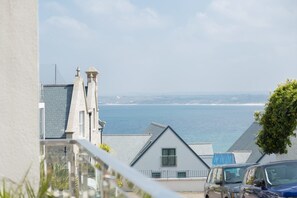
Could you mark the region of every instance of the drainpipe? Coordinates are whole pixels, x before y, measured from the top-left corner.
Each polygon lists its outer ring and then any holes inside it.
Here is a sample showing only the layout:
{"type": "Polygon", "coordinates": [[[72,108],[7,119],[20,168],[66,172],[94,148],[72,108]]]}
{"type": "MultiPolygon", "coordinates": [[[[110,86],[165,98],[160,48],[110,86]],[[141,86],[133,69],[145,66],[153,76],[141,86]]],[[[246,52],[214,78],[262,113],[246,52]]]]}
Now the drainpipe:
{"type": "Polygon", "coordinates": [[[91,137],[91,113],[89,113],[89,142],[91,143],[92,138],[91,137]]]}

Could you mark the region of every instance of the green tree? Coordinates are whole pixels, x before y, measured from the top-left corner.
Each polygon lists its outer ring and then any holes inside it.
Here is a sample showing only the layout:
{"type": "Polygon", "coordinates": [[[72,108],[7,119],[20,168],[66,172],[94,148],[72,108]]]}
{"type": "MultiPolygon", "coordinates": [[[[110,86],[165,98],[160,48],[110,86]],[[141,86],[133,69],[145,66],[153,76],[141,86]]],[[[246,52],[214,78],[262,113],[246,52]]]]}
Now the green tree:
{"type": "Polygon", "coordinates": [[[275,90],[270,97],[268,101],[265,105],[264,112],[255,112],[255,119],[262,127],[257,137],[256,144],[267,154],[282,154],[287,153],[287,146],[291,146],[290,136],[296,136],[295,131],[297,124],[297,80],[287,80],[286,83],[280,84],[275,90]]]}

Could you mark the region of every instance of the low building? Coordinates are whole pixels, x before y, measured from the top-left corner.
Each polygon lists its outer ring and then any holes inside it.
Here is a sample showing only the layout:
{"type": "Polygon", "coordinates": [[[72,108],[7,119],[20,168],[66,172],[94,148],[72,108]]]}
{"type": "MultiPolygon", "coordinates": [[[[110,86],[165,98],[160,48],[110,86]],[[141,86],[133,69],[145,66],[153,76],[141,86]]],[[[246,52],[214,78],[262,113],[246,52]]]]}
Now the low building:
{"type": "MultiPolygon", "coordinates": [[[[139,135],[103,135],[103,143],[109,144],[112,149],[111,153],[120,160],[138,170],[149,177],[156,178],[177,178],[200,177],[206,177],[210,166],[196,153],[199,153],[197,143],[195,152],[170,126],[163,125],[155,123],[151,123],[144,133],[139,135]]],[[[209,149],[209,144],[207,147],[207,156],[212,153],[209,149]]],[[[203,155],[202,149],[200,152],[203,155]]],[[[203,146],[199,147],[203,149],[203,146]]]]}
{"type": "Polygon", "coordinates": [[[85,88],[83,78],[82,78],[78,67],[73,84],[61,84],[43,85],[41,89],[40,118],[40,137],[43,139],[60,139],[71,138],[78,139],[83,138],[88,140],[94,144],[99,145],[101,142],[101,134],[104,126],[104,122],[100,122],[99,116],[98,99],[98,87],[97,78],[98,72],[94,67],[90,67],[86,72],[87,76],[87,85],[85,88]]]}

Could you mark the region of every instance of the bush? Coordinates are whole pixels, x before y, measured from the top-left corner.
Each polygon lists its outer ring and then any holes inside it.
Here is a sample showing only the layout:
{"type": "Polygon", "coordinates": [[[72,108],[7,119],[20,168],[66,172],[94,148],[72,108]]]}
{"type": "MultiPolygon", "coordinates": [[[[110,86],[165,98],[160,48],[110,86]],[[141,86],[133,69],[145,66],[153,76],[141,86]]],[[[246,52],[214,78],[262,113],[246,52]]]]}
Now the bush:
{"type": "Polygon", "coordinates": [[[256,144],[262,149],[264,153],[269,154],[275,153],[276,154],[282,154],[287,153],[287,146],[291,146],[290,138],[297,135],[293,132],[295,131],[297,124],[297,80],[287,80],[286,83],[279,85],[270,97],[268,101],[265,105],[264,112],[255,112],[255,120],[259,122],[262,127],[257,137],[256,144]]]}

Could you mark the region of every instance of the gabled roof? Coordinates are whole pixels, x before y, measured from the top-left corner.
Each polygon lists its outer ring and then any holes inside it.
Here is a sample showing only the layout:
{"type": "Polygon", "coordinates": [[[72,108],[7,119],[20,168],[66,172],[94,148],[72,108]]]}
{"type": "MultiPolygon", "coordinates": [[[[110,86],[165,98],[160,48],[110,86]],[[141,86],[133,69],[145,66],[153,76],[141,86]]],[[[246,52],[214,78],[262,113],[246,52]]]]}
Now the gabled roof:
{"type": "Polygon", "coordinates": [[[194,154],[208,169],[210,167],[196,154],[182,138],[169,126],[163,125],[156,123],[151,123],[147,129],[146,129],[145,133],[150,134],[151,134],[151,138],[149,139],[147,143],[140,151],[133,160],[130,165],[132,166],[146,153],[161,136],[169,129],[170,129],[177,138],[194,154]]]}
{"type": "MultiPolygon", "coordinates": [[[[73,88],[73,84],[67,84],[65,85],[44,85],[43,88],[43,92],[44,98],[43,98],[45,105],[45,130],[46,138],[66,138],[65,134],[65,130],[66,130],[69,112],[71,101],[73,88]]],[[[40,134],[41,136],[42,138],[42,134],[40,134]]]]}
{"type": "Polygon", "coordinates": [[[165,131],[168,126],[159,124],[157,123],[152,122],[145,131],[144,134],[148,134],[151,135],[149,139],[145,145],[142,148],[131,162],[131,166],[133,166],[141,157],[153,143],[160,135],[161,134],[165,131]]]}
{"type": "Polygon", "coordinates": [[[132,160],[134,159],[137,154],[144,146],[147,142],[151,136],[147,134],[103,134],[102,137],[102,142],[110,146],[111,147],[111,151],[110,153],[123,162],[128,165],[129,165],[132,160]]]}
{"type": "Polygon", "coordinates": [[[255,143],[258,132],[261,130],[261,126],[256,122],[253,122],[252,124],[239,138],[229,149],[228,152],[233,152],[245,150],[246,151],[251,151],[251,153],[248,159],[247,158],[247,163],[255,163],[259,161],[264,155],[260,150],[260,149],[255,143]]]}

